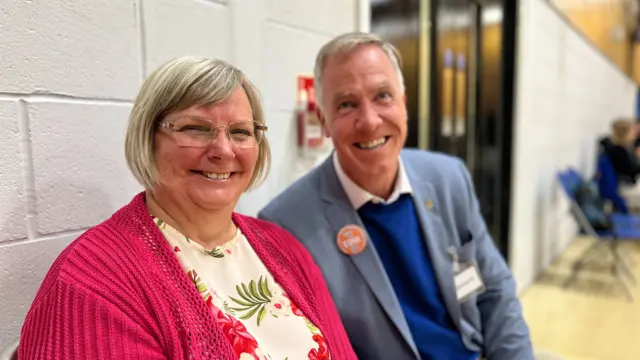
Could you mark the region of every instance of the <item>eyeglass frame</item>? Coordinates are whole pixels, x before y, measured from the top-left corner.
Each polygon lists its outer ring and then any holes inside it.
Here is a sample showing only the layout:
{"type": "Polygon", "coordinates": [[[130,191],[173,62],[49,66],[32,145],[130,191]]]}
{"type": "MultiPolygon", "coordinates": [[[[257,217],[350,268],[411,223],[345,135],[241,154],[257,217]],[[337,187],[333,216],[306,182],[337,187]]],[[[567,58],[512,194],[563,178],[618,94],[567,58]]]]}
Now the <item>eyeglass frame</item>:
{"type": "MultiPolygon", "coordinates": [[[[239,123],[250,122],[254,123],[256,129],[265,132],[268,130],[268,126],[255,120],[245,120],[235,121],[230,123],[226,125],[219,125],[215,124],[212,120],[204,118],[188,116],[182,116],[171,120],[164,120],[159,123],[158,127],[165,129],[171,132],[172,137],[179,145],[184,147],[203,148],[210,145],[216,138],[219,132],[218,128],[219,129],[223,129],[227,136],[227,139],[231,141],[233,145],[236,146],[231,139],[231,135],[229,133],[229,126],[233,124],[239,123]],[[175,136],[176,130],[173,128],[174,122],[185,118],[199,120],[208,122],[215,130],[207,145],[202,147],[196,146],[186,146],[179,143],[175,136]]],[[[259,142],[257,142],[255,146],[245,147],[243,148],[251,148],[258,147],[262,141],[262,137],[259,142]]],[[[263,133],[263,138],[265,136],[263,133]]]]}

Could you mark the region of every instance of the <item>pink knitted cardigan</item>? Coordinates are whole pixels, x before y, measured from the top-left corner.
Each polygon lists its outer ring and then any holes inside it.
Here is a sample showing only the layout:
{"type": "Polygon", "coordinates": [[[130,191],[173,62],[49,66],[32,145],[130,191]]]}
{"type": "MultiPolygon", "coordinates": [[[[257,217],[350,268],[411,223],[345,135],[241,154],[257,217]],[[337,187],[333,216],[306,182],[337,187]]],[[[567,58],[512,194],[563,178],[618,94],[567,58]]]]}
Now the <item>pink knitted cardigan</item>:
{"type": "MultiPolygon", "coordinates": [[[[143,192],[106,221],[87,231],[65,249],[51,267],[35,298],[22,329],[19,353],[19,359],[237,359],[230,343],[215,318],[186,274],[147,210],[143,192]]],[[[234,213],[233,219],[269,270],[293,301],[313,323],[317,325],[325,337],[332,360],[358,359],[354,353],[320,271],[308,253],[289,233],[273,224],[234,213]]]]}

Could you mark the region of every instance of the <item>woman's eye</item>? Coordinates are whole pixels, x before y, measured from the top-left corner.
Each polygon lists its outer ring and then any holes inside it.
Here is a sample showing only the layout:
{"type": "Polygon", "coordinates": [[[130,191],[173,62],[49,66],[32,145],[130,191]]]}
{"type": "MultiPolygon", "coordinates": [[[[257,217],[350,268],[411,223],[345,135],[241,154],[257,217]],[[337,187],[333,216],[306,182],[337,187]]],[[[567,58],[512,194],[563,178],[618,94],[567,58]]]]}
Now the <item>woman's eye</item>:
{"type": "Polygon", "coordinates": [[[179,129],[179,131],[184,132],[208,132],[212,131],[208,128],[200,126],[193,126],[189,125],[191,126],[185,126],[179,129]]]}
{"type": "Polygon", "coordinates": [[[251,136],[252,135],[251,131],[242,129],[236,129],[231,132],[232,135],[251,136]]]}

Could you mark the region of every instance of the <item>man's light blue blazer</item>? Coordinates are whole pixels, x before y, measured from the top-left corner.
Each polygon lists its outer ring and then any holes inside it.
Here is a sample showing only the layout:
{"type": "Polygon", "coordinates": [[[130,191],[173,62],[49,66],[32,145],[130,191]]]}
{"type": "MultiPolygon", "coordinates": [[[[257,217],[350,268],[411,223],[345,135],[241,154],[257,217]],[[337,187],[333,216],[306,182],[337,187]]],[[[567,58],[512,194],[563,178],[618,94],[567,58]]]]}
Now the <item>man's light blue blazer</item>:
{"type": "MultiPolygon", "coordinates": [[[[449,314],[468,348],[479,352],[488,360],[533,360],[529,330],[522,316],[521,306],[515,294],[515,284],[507,265],[495,247],[483,221],[470,177],[463,162],[447,155],[417,150],[404,149],[400,155],[412,187],[416,210],[420,219],[434,271],[449,314]],[[452,246],[456,248],[460,262],[477,262],[487,290],[462,303],[457,301],[451,255],[447,248],[452,246]]],[[[322,271],[356,353],[361,360],[389,360],[420,359],[405,317],[381,262],[371,241],[362,253],[352,256],[344,255],[336,246],[336,236],[343,225],[354,224],[365,228],[349,201],[337,177],[331,155],[325,162],[297,181],[268,204],[259,214],[259,218],[274,222],[290,232],[307,248],[322,271]]]]}

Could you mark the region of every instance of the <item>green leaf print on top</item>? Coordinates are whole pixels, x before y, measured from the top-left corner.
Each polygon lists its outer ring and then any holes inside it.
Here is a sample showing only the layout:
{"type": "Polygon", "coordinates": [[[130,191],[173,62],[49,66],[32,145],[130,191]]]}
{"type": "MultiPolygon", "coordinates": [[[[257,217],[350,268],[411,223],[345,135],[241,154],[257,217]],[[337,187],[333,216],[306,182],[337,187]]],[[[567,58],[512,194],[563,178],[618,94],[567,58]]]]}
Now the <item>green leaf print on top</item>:
{"type": "Polygon", "coordinates": [[[307,326],[307,327],[312,334],[317,335],[315,334],[320,334],[320,332],[319,328],[314,325],[310,320],[305,317],[304,320],[307,326]]]}
{"type": "Polygon", "coordinates": [[[239,305],[239,307],[232,307],[231,309],[245,314],[242,314],[239,319],[246,320],[257,314],[257,325],[259,326],[267,313],[266,307],[271,301],[273,295],[269,288],[267,278],[263,276],[261,276],[256,284],[256,280],[251,280],[248,286],[243,283],[236,285],[236,290],[238,294],[239,298],[228,296],[232,301],[239,305]]]}
{"type": "Polygon", "coordinates": [[[207,250],[205,249],[204,251],[206,254],[216,258],[223,258],[225,255],[222,248],[219,245],[212,250],[207,250]]]}
{"type": "Polygon", "coordinates": [[[156,224],[158,227],[159,228],[164,231],[165,229],[166,231],[166,223],[162,220],[158,218],[156,218],[156,224]]]}
{"type": "MultiPolygon", "coordinates": [[[[163,220],[159,218],[155,218],[155,222],[159,229],[166,232],[168,224],[163,220]]],[[[184,236],[185,240],[189,243],[191,242],[189,238],[186,236],[184,236]]]]}

